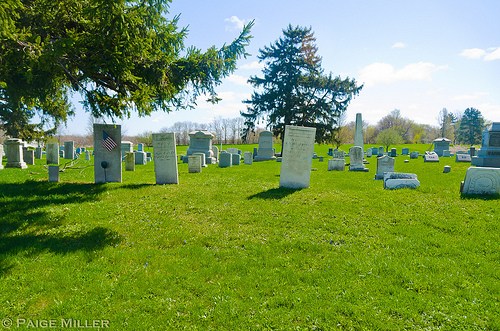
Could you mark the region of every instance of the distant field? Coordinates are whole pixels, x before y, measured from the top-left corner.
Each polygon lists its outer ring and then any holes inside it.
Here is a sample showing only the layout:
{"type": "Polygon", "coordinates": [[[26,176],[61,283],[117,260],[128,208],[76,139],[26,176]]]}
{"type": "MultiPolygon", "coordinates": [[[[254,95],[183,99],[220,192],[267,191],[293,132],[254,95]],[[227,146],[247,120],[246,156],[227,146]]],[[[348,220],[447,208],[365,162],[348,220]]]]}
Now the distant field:
{"type": "MultiPolygon", "coordinates": [[[[440,163],[424,163],[422,157],[405,163],[406,156],[396,158],[395,171],[416,173],[422,185],[416,190],[383,190],[382,181],[375,181],[376,158],[367,158],[369,173],[327,171],[327,161],[313,160],[310,188],[301,190],[279,189],[280,163],[272,161],[222,168],[211,165],[198,174],[189,174],[186,164],[179,163],[179,185],[155,185],[154,163],[136,167],[136,172],[123,172],[123,183],[93,184],[93,164],[83,159],[60,174],[61,183],[48,183],[44,159],[24,170],[0,169],[0,319],[5,327],[11,320],[13,329],[31,322],[54,321],[59,328],[92,322],[114,330],[350,330],[500,330],[500,204],[498,199],[461,198],[459,188],[469,164],[455,163],[454,158],[441,158],[440,163]],[[451,173],[443,174],[444,164],[452,167],[451,173]]],[[[414,151],[423,152],[431,147],[427,145],[400,145],[414,151]]],[[[329,146],[320,144],[314,150],[325,158],[329,146]]],[[[257,145],[230,145],[247,152],[257,145]]],[[[178,155],[185,153],[187,146],[178,146],[178,155]]]]}

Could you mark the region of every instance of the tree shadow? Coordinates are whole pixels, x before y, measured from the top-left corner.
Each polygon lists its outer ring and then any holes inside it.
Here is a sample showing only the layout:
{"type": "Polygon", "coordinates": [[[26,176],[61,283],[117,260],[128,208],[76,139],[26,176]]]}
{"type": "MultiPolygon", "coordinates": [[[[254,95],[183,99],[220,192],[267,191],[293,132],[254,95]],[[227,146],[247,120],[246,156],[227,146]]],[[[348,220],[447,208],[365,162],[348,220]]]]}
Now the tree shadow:
{"type": "MultiPolygon", "coordinates": [[[[39,254],[45,252],[64,254],[80,251],[90,252],[118,244],[121,240],[118,233],[100,226],[84,230],[57,229],[63,225],[66,215],[65,208],[50,208],[56,206],[60,206],[91,201],[98,201],[103,192],[112,189],[118,189],[122,186],[112,187],[114,186],[85,183],[53,183],[41,181],[27,181],[23,183],[0,183],[0,277],[10,272],[14,266],[8,262],[13,256],[20,254],[39,254]]],[[[127,185],[124,189],[133,189],[143,185],[127,185]]]]}
{"type": "Polygon", "coordinates": [[[275,188],[271,189],[252,195],[247,198],[248,200],[255,199],[269,199],[273,200],[273,199],[277,200],[282,199],[298,191],[303,190],[299,188],[300,189],[286,188],[281,187],[279,188],[275,188]]]}

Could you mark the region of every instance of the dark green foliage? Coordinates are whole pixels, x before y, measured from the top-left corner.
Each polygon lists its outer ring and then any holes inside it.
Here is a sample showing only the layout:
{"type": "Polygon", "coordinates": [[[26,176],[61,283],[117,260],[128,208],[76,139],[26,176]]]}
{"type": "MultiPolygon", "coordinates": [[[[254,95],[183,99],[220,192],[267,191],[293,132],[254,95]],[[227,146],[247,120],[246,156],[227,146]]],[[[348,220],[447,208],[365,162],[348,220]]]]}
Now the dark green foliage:
{"type": "Polygon", "coordinates": [[[464,143],[472,145],[481,143],[482,135],[482,131],[484,128],[484,119],[480,111],[474,108],[467,108],[464,113],[461,120],[459,129],[458,134],[458,140],[460,143],[464,143]]]}
{"type": "Polygon", "coordinates": [[[310,28],[296,27],[289,25],[283,32],[284,36],[271,45],[260,50],[259,60],[264,62],[263,77],[252,76],[249,80],[256,90],[250,100],[243,101],[248,105],[246,112],[240,112],[246,121],[246,127],[243,133],[245,138],[255,129],[255,124],[261,120],[265,120],[267,126],[272,128],[275,135],[283,137],[285,125],[295,125],[316,127],[316,142],[330,142],[332,138],[332,131],[337,126],[339,117],[346,109],[352,98],[360,92],[362,86],[357,86],[355,79],[335,77],[330,73],[326,75],[321,67],[321,57],[317,55],[317,49],[314,35],[310,28]]]}
{"type": "Polygon", "coordinates": [[[85,108],[95,117],[108,116],[112,118],[128,117],[132,111],[137,111],[139,115],[148,115],[157,110],[168,111],[192,107],[197,96],[209,93],[211,100],[217,100],[215,88],[223,78],[235,70],[237,59],[246,56],[245,47],[249,44],[251,23],[245,26],[239,37],[229,44],[219,48],[213,46],[204,52],[198,49],[184,46],[187,30],[177,28],[178,18],[167,19],[169,0],[141,1],[68,0],[56,1],[49,0],[23,1],[8,0],[0,4],[0,15],[2,27],[0,50],[0,119],[8,135],[31,139],[38,135],[50,134],[51,130],[42,132],[45,127],[55,127],[73,114],[67,99],[69,89],[82,94],[85,108]],[[36,115],[43,118],[38,126],[27,125],[36,115]]]}

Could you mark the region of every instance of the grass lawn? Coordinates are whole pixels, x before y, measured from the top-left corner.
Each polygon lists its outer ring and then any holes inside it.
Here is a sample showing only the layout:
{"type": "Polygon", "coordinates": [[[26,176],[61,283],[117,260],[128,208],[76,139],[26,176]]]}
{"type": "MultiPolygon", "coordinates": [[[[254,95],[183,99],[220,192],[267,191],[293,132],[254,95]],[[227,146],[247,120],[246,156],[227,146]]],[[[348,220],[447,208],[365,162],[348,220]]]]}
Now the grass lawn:
{"type": "MultiPolygon", "coordinates": [[[[198,174],[188,174],[187,164],[179,163],[179,185],[155,185],[154,163],[137,167],[135,172],[123,172],[123,183],[93,184],[93,164],[81,157],[77,165],[60,173],[60,183],[48,183],[44,159],[24,170],[0,169],[0,320],[10,319],[14,325],[53,320],[61,328],[61,319],[85,322],[106,320],[112,330],[404,330],[500,330],[500,199],[462,198],[458,189],[470,164],[454,162],[454,158],[441,158],[440,163],[424,163],[422,158],[403,162],[408,157],[396,157],[395,171],[416,173],[422,185],[417,190],[384,190],[382,181],[375,181],[376,158],[368,158],[369,173],[327,171],[327,161],[313,160],[310,189],[292,190],[279,188],[280,163],[271,161],[223,168],[211,165],[198,174]],[[452,167],[451,173],[443,174],[444,164],[452,167]]],[[[316,153],[326,156],[327,146],[316,146],[316,153]]],[[[427,146],[409,146],[410,150],[424,151],[427,146]]],[[[254,146],[238,146],[245,151],[252,151],[254,146]]],[[[179,146],[179,155],[186,151],[186,146],[179,146]]]]}

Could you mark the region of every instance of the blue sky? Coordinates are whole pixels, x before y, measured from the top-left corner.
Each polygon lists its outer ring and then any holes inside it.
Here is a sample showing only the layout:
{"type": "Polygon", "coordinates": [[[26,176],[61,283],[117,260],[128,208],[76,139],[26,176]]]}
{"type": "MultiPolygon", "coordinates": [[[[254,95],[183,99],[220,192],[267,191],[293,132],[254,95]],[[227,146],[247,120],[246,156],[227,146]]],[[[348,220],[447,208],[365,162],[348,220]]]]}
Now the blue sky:
{"type": "MultiPolygon", "coordinates": [[[[416,1],[362,0],[315,0],[311,1],[285,0],[251,1],[229,0],[172,0],[169,17],[180,14],[180,26],[189,26],[189,35],[185,43],[202,49],[231,42],[241,30],[242,24],[255,19],[255,25],[252,31],[253,38],[248,49],[251,56],[240,61],[238,70],[224,81],[217,91],[224,100],[215,106],[200,100],[196,109],[167,113],[157,113],[145,118],[133,117],[124,121],[117,120],[129,136],[148,131],[157,131],[178,121],[209,122],[218,117],[231,118],[239,116],[239,111],[245,109],[242,100],[248,99],[253,90],[246,82],[251,75],[261,76],[261,68],[257,60],[259,49],[276,41],[288,25],[311,27],[315,34],[318,53],[323,59],[322,65],[325,71],[344,77],[350,77],[365,85],[359,96],[353,100],[347,111],[347,121],[354,120],[356,113],[362,113],[363,120],[373,124],[394,109],[399,109],[403,116],[420,123],[436,125],[439,111],[444,108],[453,112],[472,107],[479,109],[487,120],[500,122],[500,18],[500,0],[420,0],[416,1]]],[[[65,133],[85,134],[88,115],[76,104],[77,116],[69,122],[65,133]]]]}

